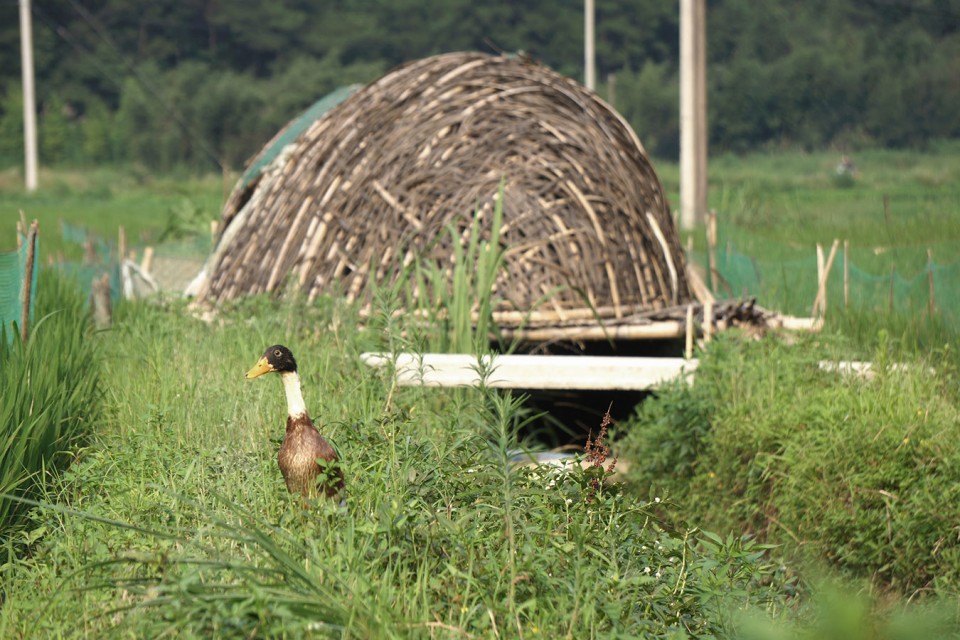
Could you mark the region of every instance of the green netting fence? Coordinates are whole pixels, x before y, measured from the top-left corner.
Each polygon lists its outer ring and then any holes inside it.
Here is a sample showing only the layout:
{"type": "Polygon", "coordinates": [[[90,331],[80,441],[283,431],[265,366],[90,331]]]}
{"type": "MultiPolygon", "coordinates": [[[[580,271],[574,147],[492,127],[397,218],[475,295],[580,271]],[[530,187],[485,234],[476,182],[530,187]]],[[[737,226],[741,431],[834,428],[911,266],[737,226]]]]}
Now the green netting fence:
{"type": "MultiPolygon", "coordinates": [[[[947,321],[960,321],[960,260],[956,259],[959,248],[948,244],[888,248],[851,246],[845,260],[842,240],[829,273],[827,285],[827,310],[847,309],[878,314],[895,314],[912,315],[929,312],[931,307],[947,321]],[[935,259],[939,255],[946,256],[942,262],[935,259]]],[[[721,298],[755,297],[761,306],[794,315],[810,315],[818,287],[816,245],[806,247],[751,237],[748,231],[728,226],[718,229],[716,260],[720,280],[714,291],[721,298]],[[741,252],[742,244],[750,247],[741,252]]],[[[691,260],[705,267],[709,264],[708,252],[701,250],[690,253],[691,260]]],[[[829,255],[831,243],[824,242],[823,249],[825,258],[829,255]]]]}
{"type": "Polygon", "coordinates": [[[122,288],[119,262],[116,249],[109,243],[87,229],[61,221],[60,228],[63,240],[84,248],[86,256],[83,262],[70,261],[57,263],[58,270],[75,280],[79,287],[89,297],[94,279],[99,278],[105,273],[109,275],[111,300],[115,302],[120,298],[122,288]]]}
{"type": "MultiPolygon", "coordinates": [[[[22,319],[23,299],[25,291],[25,278],[27,262],[27,238],[18,233],[20,249],[13,251],[0,253],[0,330],[8,344],[12,343],[16,334],[15,323],[18,327],[22,319]]],[[[35,251],[34,256],[34,267],[30,284],[30,294],[29,322],[33,323],[33,313],[37,278],[36,257],[39,252],[35,251]]],[[[39,235],[35,246],[39,247],[39,235]]]]}

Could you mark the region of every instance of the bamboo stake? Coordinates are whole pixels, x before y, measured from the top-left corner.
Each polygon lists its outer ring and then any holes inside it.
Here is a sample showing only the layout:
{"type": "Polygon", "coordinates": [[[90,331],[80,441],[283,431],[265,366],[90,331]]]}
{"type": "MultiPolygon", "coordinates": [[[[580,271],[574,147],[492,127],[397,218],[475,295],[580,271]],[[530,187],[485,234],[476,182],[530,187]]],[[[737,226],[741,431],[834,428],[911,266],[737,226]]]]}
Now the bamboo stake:
{"type": "Polygon", "coordinates": [[[931,317],[934,313],[936,308],[933,266],[932,248],[927,248],[928,262],[928,289],[929,293],[928,302],[928,310],[931,317]]]}
{"type": "Polygon", "coordinates": [[[145,272],[150,273],[154,254],[154,250],[152,246],[147,246],[144,250],[143,258],[140,264],[140,269],[145,272]]]}
{"type": "Polygon", "coordinates": [[[847,309],[849,305],[849,261],[848,257],[849,241],[844,239],[843,260],[843,269],[844,279],[843,283],[844,299],[844,308],[847,309]]]}
{"type": "Polygon", "coordinates": [[[110,295],[110,282],[109,275],[105,273],[100,277],[95,277],[92,282],[91,303],[95,327],[99,330],[105,330],[110,328],[112,320],[112,315],[110,295]]]}
{"type": "Polygon", "coordinates": [[[822,255],[823,251],[821,245],[817,244],[818,252],[818,269],[820,275],[817,294],[813,304],[811,315],[817,316],[819,311],[820,316],[825,316],[827,307],[827,300],[826,289],[829,276],[839,245],[839,240],[835,238],[825,265],[821,267],[822,255]]]}
{"type": "Polygon", "coordinates": [[[818,285],[823,276],[824,264],[824,253],[822,245],[818,242],[816,245],[817,269],[817,279],[818,285]]]}
{"type": "Polygon", "coordinates": [[[716,299],[704,282],[698,270],[700,268],[696,266],[692,262],[688,261],[686,267],[686,272],[688,285],[695,298],[702,303],[706,303],[707,301],[714,302],[716,299]]]}
{"type": "Polygon", "coordinates": [[[21,320],[21,341],[26,344],[29,334],[29,326],[30,310],[34,265],[36,241],[38,233],[38,221],[34,220],[30,227],[27,239],[27,249],[26,262],[24,274],[23,295],[22,293],[23,302],[21,320]]]}
{"type": "Polygon", "coordinates": [[[711,300],[708,300],[703,303],[703,311],[704,315],[703,324],[704,342],[710,342],[713,334],[713,304],[711,300]]]}
{"type": "Polygon", "coordinates": [[[692,358],[693,352],[693,304],[687,306],[685,337],[685,358],[689,360],[692,358]]]}
{"type": "Polygon", "coordinates": [[[717,229],[716,212],[711,210],[707,215],[707,232],[708,258],[710,274],[710,283],[712,291],[717,291],[719,280],[716,257],[717,233],[717,229]]]}
{"type": "Polygon", "coordinates": [[[126,258],[127,241],[125,229],[124,225],[119,225],[118,230],[118,250],[119,262],[121,262],[126,258]]]}

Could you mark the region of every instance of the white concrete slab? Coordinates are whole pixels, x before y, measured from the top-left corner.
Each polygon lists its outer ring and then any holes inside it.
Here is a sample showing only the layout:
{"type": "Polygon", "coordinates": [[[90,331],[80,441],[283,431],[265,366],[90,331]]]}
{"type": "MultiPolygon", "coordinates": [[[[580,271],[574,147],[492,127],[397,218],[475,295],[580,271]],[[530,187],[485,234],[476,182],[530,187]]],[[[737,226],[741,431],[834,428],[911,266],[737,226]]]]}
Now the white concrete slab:
{"type": "Polygon", "coordinates": [[[384,353],[364,353],[361,357],[368,366],[381,368],[389,367],[396,358],[396,374],[399,385],[408,386],[435,386],[440,387],[479,386],[481,369],[489,370],[486,382],[488,387],[507,388],[582,390],[642,390],[655,388],[664,382],[683,376],[690,382],[698,364],[697,359],[641,357],[593,356],[517,355],[485,356],[481,365],[474,355],[429,353],[425,354],[401,353],[394,356],[384,353]]]}

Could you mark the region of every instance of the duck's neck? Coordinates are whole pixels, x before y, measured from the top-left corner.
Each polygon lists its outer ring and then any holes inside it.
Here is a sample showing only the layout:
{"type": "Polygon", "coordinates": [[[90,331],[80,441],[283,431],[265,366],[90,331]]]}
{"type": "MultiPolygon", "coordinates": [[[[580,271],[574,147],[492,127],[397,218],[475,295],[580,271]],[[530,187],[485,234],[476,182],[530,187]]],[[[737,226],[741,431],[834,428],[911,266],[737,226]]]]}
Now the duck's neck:
{"type": "Polygon", "coordinates": [[[280,375],[283,382],[286,397],[289,417],[294,421],[299,421],[305,419],[309,423],[309,416],[306,409],[301,390],[300,380],[297,372],[285,372],[280,375]]]}

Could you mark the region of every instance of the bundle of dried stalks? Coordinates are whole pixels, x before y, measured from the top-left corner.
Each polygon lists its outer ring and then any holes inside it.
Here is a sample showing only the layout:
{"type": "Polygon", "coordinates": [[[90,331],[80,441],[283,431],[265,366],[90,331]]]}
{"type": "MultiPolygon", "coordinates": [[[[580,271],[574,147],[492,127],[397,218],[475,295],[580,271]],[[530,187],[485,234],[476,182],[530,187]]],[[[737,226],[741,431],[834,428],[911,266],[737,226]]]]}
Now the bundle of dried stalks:
{"type": "Polygon", "coordinates": [[[398,68],[354,94],[317,121],[280,155],[251,186],[238,186],[225,205],[218,246],[209,259],[198,297],[215,302],[249,294],[282,290],[289,279],[312,298],[323,292],[340,292],[352,299],[367,300],[373,281],[382,286],[392,284],[415,259],[431,261],[442,270],[452,269],[452,242],[468,243],[472,219],[478,215],[487,235],[500,183],[504,181],[503,226],[500,238],[506,262],[493,291],[501,310],[599,310],[602,316],[621,318],[635,312],[680,304],[689,300],[682,250],[659,180],[633,130],[612,108],[577,83],[524,58],[455,53],[423,59],[398,68]]]}

